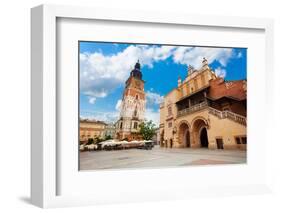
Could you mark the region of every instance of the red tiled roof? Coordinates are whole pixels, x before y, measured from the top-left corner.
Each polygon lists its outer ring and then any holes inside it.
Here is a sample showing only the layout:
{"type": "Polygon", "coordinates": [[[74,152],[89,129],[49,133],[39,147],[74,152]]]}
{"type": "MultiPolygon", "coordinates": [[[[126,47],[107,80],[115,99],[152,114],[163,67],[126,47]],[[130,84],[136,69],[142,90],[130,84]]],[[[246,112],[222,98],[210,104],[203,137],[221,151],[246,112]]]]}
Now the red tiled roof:
{"type": "Polygon", "coordinates": [[[223,79],[219,78],[215,79],[210,81],[210,86],[208,96],[212,99],[219,99],[223,97],[226,97],[240,100],[244,100],[247,98],[246,87],[246,80],[228,81],[224,81],[223,79]]]}

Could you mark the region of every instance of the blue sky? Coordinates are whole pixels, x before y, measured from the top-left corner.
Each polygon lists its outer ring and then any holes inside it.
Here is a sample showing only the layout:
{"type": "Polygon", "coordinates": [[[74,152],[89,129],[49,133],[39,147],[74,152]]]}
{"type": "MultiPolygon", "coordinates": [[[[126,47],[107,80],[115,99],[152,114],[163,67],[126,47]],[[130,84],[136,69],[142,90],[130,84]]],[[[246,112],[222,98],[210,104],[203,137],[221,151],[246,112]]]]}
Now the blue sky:
{"type": "Polygon", "coordinates": [[[145,82],[145,87],[147,103],[146,106],[146,118],[153,120],[157,125],[159,122],[159,103],[163,100],[163,96],[177,86],[177,80],[179,75],[183,80],[187,74],[187,66],[191,65],[197,69],[201,68],[203,56],[207,59],[211,68],[218,75],[228,80],[235,80],[246,79],[246,70],[247,48],[216,48],[188,46],[147,45],[93,42],[79,42],[80,50],[80,117],[85,118],[100,120],[107,122],[114,122],[118,119],[121,100],[125,82],[138,59],[142,67],[143,78],[145,82]]]}

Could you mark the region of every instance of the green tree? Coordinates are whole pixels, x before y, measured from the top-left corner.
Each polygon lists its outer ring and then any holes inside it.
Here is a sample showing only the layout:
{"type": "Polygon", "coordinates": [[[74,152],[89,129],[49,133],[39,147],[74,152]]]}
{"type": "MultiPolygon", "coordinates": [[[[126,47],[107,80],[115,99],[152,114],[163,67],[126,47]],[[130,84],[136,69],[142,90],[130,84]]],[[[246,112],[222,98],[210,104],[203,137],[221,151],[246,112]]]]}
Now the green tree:
{"type": "Polygon", "coordinates": [[[108,140],[113,139],[111,135],[106,135],[105,138],[105,140],[108,140]]]}
{"type": "Polygon", "coordinates": [[[139,125],[140,129],[140,132],[144,140],[151,140],[155,134],[156,132],[156,127],[155,129],[156,125],[152,122],[152,120],[148,121],[145,121],[139,125]]]}
{"type": "Polygon", "coordinates": [[[86,145],[89,145],[94,143],[94,142],[93,138],[88,138],[88,141],[86,145]]]}
{"type": "Polygon", "coordinates": [[[95,143],[99,143],[103,141],[105,141],[99,137],[95,137],[95,143]]]}

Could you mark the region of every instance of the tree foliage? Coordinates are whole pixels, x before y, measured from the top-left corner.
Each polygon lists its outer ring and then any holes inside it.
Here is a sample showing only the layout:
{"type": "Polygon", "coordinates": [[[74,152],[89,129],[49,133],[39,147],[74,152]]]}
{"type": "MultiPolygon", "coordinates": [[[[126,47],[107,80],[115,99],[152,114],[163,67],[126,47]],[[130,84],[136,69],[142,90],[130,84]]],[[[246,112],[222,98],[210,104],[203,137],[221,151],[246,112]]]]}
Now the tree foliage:
{"type": "Polygon", "coordinates": [[[144,140],[151,140],[155,134],[156,132],[156,126],[152,121],[152,120],[148,121],[145,121],[139,125],[140,129],[140,132],[144,140]]]}
{"type": "Polygon", "coordinates": [[[103,139],[99,137],[95,137],[94,141],[96,142],[94,143],[99,143],[105,140],[103,140],[103,139]]]}
{"type": "Polygon", "coordinates": [[[106,135],[105,138],[105,140],[108,140],[113,139],[111,135],[106,135]]]}
{"type": "Polygon", "coordinates": [[[94,142],[93,138],[88,138],[88,142],[85,144],[88,145],[95,143],[94,142]]]}

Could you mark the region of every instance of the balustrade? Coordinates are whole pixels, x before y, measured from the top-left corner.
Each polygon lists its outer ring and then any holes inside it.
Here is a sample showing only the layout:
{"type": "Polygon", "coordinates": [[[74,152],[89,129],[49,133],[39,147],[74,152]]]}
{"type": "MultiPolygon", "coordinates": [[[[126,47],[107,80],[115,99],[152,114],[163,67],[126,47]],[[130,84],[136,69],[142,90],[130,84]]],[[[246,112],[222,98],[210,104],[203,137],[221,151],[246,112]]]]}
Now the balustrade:
{"type": "Polygon", "coordinates": [[[207,107],[208,105],[209,104],[205,101],[206,102],[203,102],[199,104],[194,105],[188,108],[186,108],[182,110],[178,111],[178,116],[181,116],[192,113],[193,112],[198,111],[207,107]]]}
{"type": "Polygon", "coordinates": [[[208,104],[207,102],[203,102],[199,104],[197,104],[195,105],[185,109],[178,111],[178,117],[182,116],[201,110],[205,108],[208,108],[210,114],[211,114],[221,119],[225,119],[225,118],[229,119],[246,126],[247,124],[246,116],[245,118],[244,116],[228,111],[221,111],[208,106],[208,104]]]}

